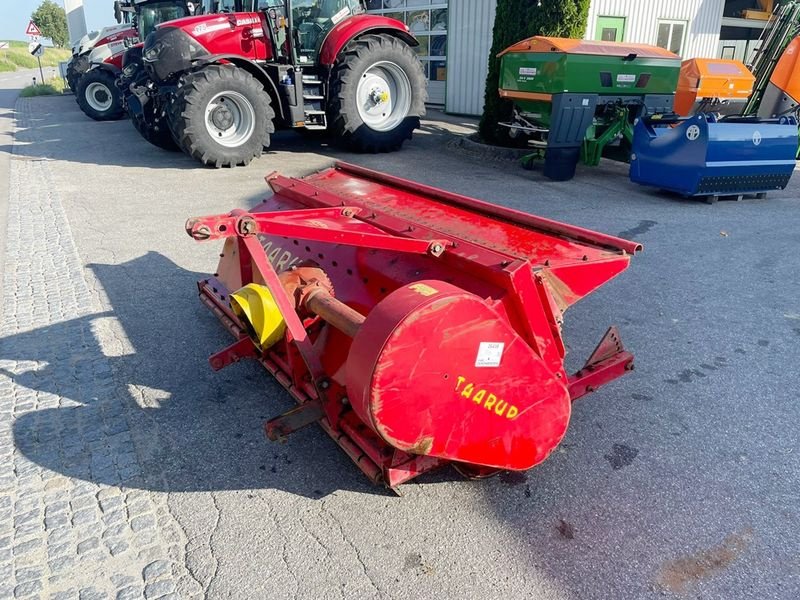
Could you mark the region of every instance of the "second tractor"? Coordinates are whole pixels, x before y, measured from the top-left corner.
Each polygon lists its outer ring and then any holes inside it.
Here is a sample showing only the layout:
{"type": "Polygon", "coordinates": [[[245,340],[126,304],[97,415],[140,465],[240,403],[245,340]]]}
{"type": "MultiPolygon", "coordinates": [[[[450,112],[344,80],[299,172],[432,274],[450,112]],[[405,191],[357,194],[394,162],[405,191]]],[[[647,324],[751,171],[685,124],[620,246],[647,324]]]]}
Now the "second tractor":
{"type": "Polygon", "coordinates": [[[362,153],[396,151],[420,124],[426,98],[426,84],[423,68],[413,48],[419,44],[402,22],[386,17],[365,14],[363,3],[357,0],[292,0],[263,2],[224,0],[213,4],[218,14],[203,14],[161,24],[145,41],[143,49],[130,48],[124,61],[122,86],[129,90],[128,107],[138,131],[150,142],[162,147],[176,146],[203,164],[216,167],[243,165],[260,155],[276,127],[329,131],[340,145],[362,153]]]}

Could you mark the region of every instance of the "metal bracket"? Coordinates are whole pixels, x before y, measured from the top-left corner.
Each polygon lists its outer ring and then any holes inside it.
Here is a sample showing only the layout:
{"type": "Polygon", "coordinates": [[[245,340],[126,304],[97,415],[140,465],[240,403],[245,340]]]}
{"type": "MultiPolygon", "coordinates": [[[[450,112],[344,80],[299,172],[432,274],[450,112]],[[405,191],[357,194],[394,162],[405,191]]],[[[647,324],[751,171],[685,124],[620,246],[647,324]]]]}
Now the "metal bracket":
{"type": "Polygon", "coordinates": [[[587,360],[582,370],[589,368],[593,365],[601,362],[625,350],[621,342],[619,332],[616,326],[611,326],[604,335],[593,352],[587,360]]]}
{"type": "Polygon", "coordinates": [[[336,208],[319,208],[253,213],[234,211],[229,214],[189,219],[186,224],[186,231],[194,240],[203,241],[237,236],[244,238],[261,234],[352,246],[416,254],[429,254],[438,258],[453,243],[444,239],[429,240],[397,236],[359,218],[360,208],[344,206],[336,208]]]}
{"type": "Polygon", "coordinates": [[[253,343],[248,337],[244,337],[222,350],[212,355],[208,360],[213,371],[218,371],[243,359],[254,358],[258,358],[258,354],[253,343]]]}
{"type": "Polygon", "coordinates": [[[634,369],[634,358],[632,354],[624,349],[617,328],[612,325],[608,330],[581,370],[569,377],[568,386],[570,396],[573,401],[624,375],[634,369]]]}
{"type": "Polygon", "coordinates": [[[320,420],[326,416],[321,403],[316,400],[311,400],[277,417],[271,419],[265,423],[265,430],[268,438],[273,441],[284,441],[288,435],[300,429],[316,422],[320,420]]]}

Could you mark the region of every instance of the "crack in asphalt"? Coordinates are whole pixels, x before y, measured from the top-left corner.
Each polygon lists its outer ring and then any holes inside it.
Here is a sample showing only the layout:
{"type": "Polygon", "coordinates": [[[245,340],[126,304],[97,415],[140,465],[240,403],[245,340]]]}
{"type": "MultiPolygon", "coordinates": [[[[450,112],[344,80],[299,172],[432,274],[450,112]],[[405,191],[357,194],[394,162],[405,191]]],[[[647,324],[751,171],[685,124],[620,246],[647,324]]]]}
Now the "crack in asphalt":
{"type": "Polygon", "coordinates": [[[276,532],[280,534],[282,547],[281,548],[281,559],[289,575],[291,576],[294,583],[294,591],[291,595],[292,598],[298,598],[300,587],[300,581],[290,564],[288,557],[287,546],[288,538],[278,521],[278,514],[271,502],[267,502],[268,512],[275,526],[276,532]]]}
{"type": "Polygon", "coordinates": [[[321,502],[320,512],[328,515],[330,519],[336,526],[344,542],[352,549],[365,577],[377,593],[379,598],[384,598],[389,596],[382,590],[369,573],[367,566],[357,546],[346,536],[343,525],[339,519],[327,508],[326,504],[328,500],[327,498],[321,502]]]}
{"type": "Polygon", "coordinates": [[[214,569],[209,578],[207,583],[204,587],[204,597],[208,597],[210,590],[219,571],[220,561],[215,553],[214,540],[215,535],[219,532],[222,511],[217,500],[216,496],[213,492],[209,492],[216,514],[216,518],[209,535],[208,542],[211,557],[214,562],[214,569]]]}
{"type": "MultiPolygon", "coordinates": [[[[299,514],[297,522],[303,530],[318,546],[322,548],[328,561],[333,561],[333,555],[328,547],[306,524],[301,514],[299,514]]],[[[342,600],[346,599],[344,593],[340,587],[337,588],[338,595],[342,600]]]]}

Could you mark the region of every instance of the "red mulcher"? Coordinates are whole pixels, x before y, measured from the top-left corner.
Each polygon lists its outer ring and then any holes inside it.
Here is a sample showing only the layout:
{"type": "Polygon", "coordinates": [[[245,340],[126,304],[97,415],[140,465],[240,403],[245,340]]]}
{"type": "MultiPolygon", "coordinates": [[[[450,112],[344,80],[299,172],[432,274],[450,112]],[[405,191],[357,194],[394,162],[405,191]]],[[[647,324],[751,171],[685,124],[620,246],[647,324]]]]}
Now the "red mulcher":
{"type": "Polygon", "coordinates": [[[246,357],[258,360],[295,397],[298,407],[265,423],[268,437],[274,440],[317,421],[371,480],[391,488],[449,462],[468,477],[484,477],[502,470],[526,471],[544,460],[560,442],[567,429],[572,401],[633,369],[633,356],[623,348],[616,328],[610,328],[584,367],[572,376],[565,372],[561,328],[564,309],[626,269],[639,244],[494,205],[344,163],[299,180],[271,173],[266,179],[275,194],[251,210],[188,220],[186,230],[196,240],[226,239],[217,273],[199,283],[200,297],[238,341],[209,359],[215,371],[246,357]]]}

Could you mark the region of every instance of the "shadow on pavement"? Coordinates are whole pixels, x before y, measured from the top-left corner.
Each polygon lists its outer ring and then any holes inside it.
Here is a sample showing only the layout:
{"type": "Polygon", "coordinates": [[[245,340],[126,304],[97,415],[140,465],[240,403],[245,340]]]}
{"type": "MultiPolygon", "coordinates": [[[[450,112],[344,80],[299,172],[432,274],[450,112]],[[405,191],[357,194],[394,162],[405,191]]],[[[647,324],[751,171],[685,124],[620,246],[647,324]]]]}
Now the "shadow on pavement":
{"type": "MultiPolygon", "coordinates": [[[[106,166],[141,167],[156,169],[174,169],[189,170],[206,168],[182,152],[165,150],[152,145],[140,136],[128,119],[102,122],[93,121],[82,113],[76,105],[72,96],[32,98],[28,102],[35,105],[34,114],[10,113],[17,118],[18,126],[15,136],[15,153],[30,158],[43,158],[106,166]]],[[[273,135],[270,147],[264,149],[265,155],[283,151],[349,155],[335,149],[328,136],[302,135],[292,131],[281,131],[273,135]]]]}
{"type": "MultiPolygon", "coordinates": [[[[10,113],[17,118],[16,146],[15,153],[28,158],[44,158],[104,166],[141,167],[156,169],[172,169],[189,170],[206,168],[181,152],[168,151],[154,146],[143,139],[128,120],[97,122],[84,115],[77,106],[72,95],[60,97],[41,97],[29,99],[20,113],[10,113]],[[26,105],[35,108],[25,111],[26,105]]],[[[336,147],[331,136],[322,133],[281,130],[272,135],[270,147],[263,149],[266,156],[288,151],[296,154],[311,153],[360,163],[359,157],[372,156],[355,154],[336,147]]],[[[446,128],[431,122],[423,122],[421,129],[414,136],[414,147],[422,147],[439,143],[437,134],[453,135],[446,128]]]]}
{"type": "MultiPolygon", "coordinates": [[[[195,282],[203,276],[180,268],[164,256],[153,252],[121,265],[89,265],[107,294],[114,312],[93,314],[0,339],[0,364],[18,363],[14,373],[5,367],[2,372],[18,386],[36,391],[37,403],[54,395],[62,397],[58,408],[42,408],[17,416],[14,423],[15,445],[29,460],[64,475],[98,483],[176,492],[273,488],[317,499],[339,489],[379,493],[320,428],[310,427],[294,435],[283,445],[268,442],[262,428],[263,421],[294,406],[289,396],[257,363],[239,363],[217,374],[211,372],[206,357],[231,341],[217,321],[197,300],[195,282]],[[125,335],[105,334],[101,348],[96,330],[108,326],[109,317],[116,317],[125,335]]],[[[18,387],[17,395],[34,394],[18,387]]]]}

